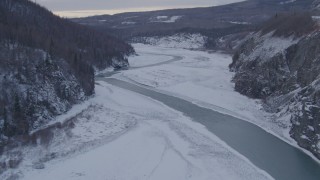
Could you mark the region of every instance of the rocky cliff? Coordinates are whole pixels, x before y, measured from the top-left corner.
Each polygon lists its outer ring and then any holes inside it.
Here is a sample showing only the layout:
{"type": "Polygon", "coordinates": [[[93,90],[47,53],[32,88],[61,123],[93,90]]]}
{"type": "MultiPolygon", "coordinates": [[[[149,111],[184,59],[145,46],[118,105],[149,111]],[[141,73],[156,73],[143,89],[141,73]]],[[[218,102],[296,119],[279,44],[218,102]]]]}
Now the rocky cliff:
{"type": "Polygon", "coordinates": [[[257,32],[250,34],[238,49],[233,58],[233,62],[230,66],[231,70],[236,72],[234,77],[235,89],[239,92],[250,97],[263,99],[266,105],[266,110],[276,113],[278,121],[290,121],[290,136],[295,139],[300,146],[310,151],[320,159],[320,32],[317,24],[308,13],[294,13],[292,14],[277,14],[269,21],[257,32]]]}

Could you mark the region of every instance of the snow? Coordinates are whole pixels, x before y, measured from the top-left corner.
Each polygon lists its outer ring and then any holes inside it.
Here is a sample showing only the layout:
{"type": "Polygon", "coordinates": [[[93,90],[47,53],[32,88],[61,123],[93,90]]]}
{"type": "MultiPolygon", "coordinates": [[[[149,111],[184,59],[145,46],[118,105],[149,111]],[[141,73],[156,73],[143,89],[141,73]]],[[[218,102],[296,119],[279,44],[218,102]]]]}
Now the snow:
{"type": "Polygon", "coordinates": [[[146,66],[146,65],[158,63],[167,61],[170,56],[159,55],[155,54],[145,53],[141,53],[138,55],[130,57],[131,60],[130,67],[137,67],[146,66]],[[141,61],[140,58],[143,58],[148,60],[146,61],[141,61]]]}
{"type": "MultiPolygon", "coordinates": [[[[62,123],[71,118],[75,116],[80,113],[86,109],[91,105],[91,101],[90,100],[88,101],[84,101],[83,103],[77,104],[73,106],[72,107],[68,112],[68,113],[57,116],[56,118],[45,125],[41,127],[41,129],[48,127],[56,123],[62,123]]],[[[40,128],[39,128],[32,131],[31,134],[35,132],[40,129],[40,128]]]]}
{"type": "MultiPolygon", "coordinates": [[[[76,116],[73,128],[61,130],[63,132],[56,132],[52,141],[46,146],[27,147],[23,149],[24,161],[14,172],[18,172],[26,180],[54,179],[93,179],[97,180],[102,179],[174,179],[178,180],[193,179],[197,180],[206,179],[272,179],[268,174],[254,166],[251,162],[231,148],[201,125],[192,121],[181,113],[173,110],[158,102],[144,96],[98,81],[96,87],[96,97],[90,99],[91,106],[76,116]],[[44,169],[32,168],[39,163],[44,163],[44,169]]],[[[0,178],[6,177],[4,173],[0,178]]]]}
{"type": "Polygon", "coordinates": [[[126,21],[121,23],[123,25],[132,25],[136,24],[136,22],[130,21],[126,21]]]}
{"type": "MultiPolygon", "coordinates": [[[[263,111],[262,104],[259,100],[251,99],[234,91],[234,84],[231,80],[234,74],[228,70],[228,66],[232,61],[232,56],[219,53],[211,53],[200,51],[192,51],[184,49],[158,47],[140,44],[133,44],[138,54],[142,54],[147,51],[150,54],[155,53],[159,55],[160,52],[168,58],[168,55],[180,56],[184,59],[172,63],[146,68],[128,70],[115,75],[114,77],[124,80],[141,84],[156,88],[156,90],[182,98],[201,106],[213,109],[217,111],[231,115],[253,123],[263,128],[267,131],[281,138],[290,143],[296,143],[289,137],[290,121],[290,117],[286,116],[276,120],[277,114],[270,114],[263,111]]],[[[138,64],[138,60],[142,64],[148,63],[152,64],[148,57],[141,55],[133,58],[129,58],[129,63],[138,64]]]]}
{"type": "MultiPolygon", "coordinates": [[[[0,179],[5,179],[15,172],[26,180],[49,179],[130,179],[174,179],[178,180],[193,179],[197,180],[208,179],[273,179],[268,174],[255,166],[246,158],[234,150],[200,124],[193,121],[181,113],[169,108],[161,103],[141,95],[115,87],[102,81],[96,81],[96,95],[84,103],[75,107],[66,114],[57,118],[53,123],[71,121],[73,126],[60,129],[55,129],[53,139],[43,146],[40,139],[37,146],[22,148],[23,161],[19,167],[0,175],[0,179]],[[44,169],[35,168],[43,165],[44,169]]],[[[231,81],[233,73],[229,71],[228,66],[232,60],[230,55],[175,48],[159,47],[141,44],[134,44],[138,56],[129,57],[129,61],[132,68],[114,75],[113,77],[153,87],[157,91],[180,97],[201,106],[238,117],[258,125],[278,136],[289,141],[289,127],[276,124],[269,114],[263,112],[260,101],[250,99],[234,91],[234,85],[231,81]],[[179,61],[169,61],[175,57],[182,57],[179,61]],[[151,66],[149,65],[161,63],[165,62],[161,65],[151,66]]],[[[5,154],[0,159],[6,158],[5,154]]]]}
{"type": "Polygon", "coordinates": [[[290,4],[291,3],[296,2],[296,0],[288,0],[286,1],[280,2],[280,5],[290,4]]]}
{"type": "Polygon", "coordinates": [[[163,19],[167,19],[169,17],[167,16],[158,16],[155,18],[159,20],[163,19]]]}
{"type": "Polygon", "coordinates": [[[232,24],[247,25],[252,23],[246,22],[234,21],[230,21],[231,25],[232,24]]]}
{"type": "MultiPolygon", "coordinates": [[[[196,180],[213,179],[250,179],[273,179],[268,174],[255,166],[246,158],[234,150],[200,124],[193,121],[181,113],[174,110],[157,101],[135,93],[115,87],[102,81],[97,81],[95,89],[96,95],[84,103],[76,106],[66,114],[58,117],[53,123],[69,124],[62,128],[55,128],[52,132],[52,139],[46,143],[41,138],[37,139],[37,145],[19,148],[23,161],[17,169],[10,170],[0,175],[0,179],[7,179],[12,174],[16,174],[26,180],[49,179],[62,179],[66,180],[73,179],[127,179],[174,179],[179,180],[192,179],[196,180]]],[[[230,62],[230,56],[222,54],[209,54],[205,52],[166,48],[138,44],[134,46],[139,54],[130,58],[132,70],[124,71],[114,76],[116,77],[139,82],[156,87],[161,91],[169,91],[204,106],[221,104],[218,108],[226,113],[228,107],[236,108],[244,105],[240,103],[248,101],[242,96],[231,93],[233,87],[232,83],[227,83],[232,76],[225,66],[230,62]],[[166,62],[177,56],[181,56],[182,60],[156,66],[146,66],[162,62],[166,62]],[[186,93],[180,93],[182,87],[186,93]],[[209,82],[214,79],[217,82],[209,82]],[[234,107],[229,104],[236,104],[234,107]],[[225,96],[222,91],[226,91],[225,96]]],[[[11,157],[5,154],[0,159],[1,160],[11,157]]],[[[250,112],[251,105],[242,112],[250,112]]],[[[255,109],[259,107],[255,104],[255,109]]],[[[229,109],[230,113],[234,109],[229,109]]]]}
{"type": "Polygon", "coordinates": [[[257,45],[253,51],[248,57],[242,57],[239,59],[245,59],[248,61],[253,61],[257,59],[259,57],[260,60],[259,63],[265,63],[266,60],[270,60],[272,56],[273,57],[280,54],[284,55],[286,49],[293,45],[298,43],[299,42],[299,38],[290,37],[286,38],[282,37],[277,37],[273,36],[274,31],[265,35],[264,34],[262,37],[260,33],[256,33],[253,37],[257,45]]]}
{"type": "Polygon", "coordinates": [[[200,34],[199,34],[179,33],[171,36],[157,37],[148,37],[142,38],[146,44],[148,44],[160,47],[175,48],[194,49],[199,49],[204,48],[207,38],[203,36],[200,34]]]}
{"type": "Polygon", "coordinates": [[[130,19],[138,17],[139,16],[130,16],[128,17],[124,17],[124,19],[130,19]]]}
{"type": "Polygon", "coordinates": [[[310,140],[309,139],[306,135],[301,135],[301,138],[306,140],[310,140]]]}
{"type": "Polygon", "coordinates": [[[181,16],[170,16],[172,17],[166,16],[158,16],[150,18],[150,22],[157,23],[173,23],[177,21],[183,17],[181,16]]]}
{"type": "MultiPolygon", "coordinates": [[[[276,114],[264,112],[261,100],[254,100],[240,94],[234,90],[234,83],[231,81],[234,73],[229,71],[228,65],[233,61],[230,55],[219,53],[210,53],[202,51],[163,47],[140,44],[133,44],[136,50],[137,54],[146,53],[162,54],[167,57],[180,56],[181,60],[163,64],[158,66],[152,66],[140,68],[136,68],[118,73],[113,77],[141,85],[145,85],[150,87],[154,90],[181,98],[203,107],[212,109],[219,112],[233,116],[252,123],[262,128],[266,131],[276,136],[295,147],[300,149],[317,161],[318,161],[310,152],[298,146],[297,142],[290,137],[291,119],[291,115],[284,115],[285,112],[280,112],[276,114]]],[[[129,63],[138,63],[132,61],[140,61],[152,64],[152,62],[140,55],[139,58],[129,58],[129,63]]]]}
{"type": "Polygon", "coordinates": [[[308,129],[311,131],[315,131],[314,127],[310,126],[308,126],[308,129]]]}
{"type": "Polygon", "coordinates": [[[319,20],[320,18],[320,16],[313,16],[311,17],[315,20],[319,20]]]}

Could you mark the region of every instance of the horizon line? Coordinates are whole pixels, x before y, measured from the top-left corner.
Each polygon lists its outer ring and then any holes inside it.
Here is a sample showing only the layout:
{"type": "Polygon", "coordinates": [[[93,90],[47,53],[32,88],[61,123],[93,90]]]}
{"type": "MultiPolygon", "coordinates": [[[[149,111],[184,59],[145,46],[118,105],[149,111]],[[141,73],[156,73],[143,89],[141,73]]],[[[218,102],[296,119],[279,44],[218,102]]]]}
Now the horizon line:
{"type": "Polygon", "coordinates": [[[163,7],[153,7],[133,8],[116,9],[94,10],[73,10],[55,11],[51,11],[55,14],[61,17],[66,18],[77,18],[94,16],[105,15],[112,15],[124,13],[139,12],[145,12],[163,10],[182,9],[193,8],[197,8],[214,7],[212,6],[187,6],[165,7],[161,6],[163,7]]]}

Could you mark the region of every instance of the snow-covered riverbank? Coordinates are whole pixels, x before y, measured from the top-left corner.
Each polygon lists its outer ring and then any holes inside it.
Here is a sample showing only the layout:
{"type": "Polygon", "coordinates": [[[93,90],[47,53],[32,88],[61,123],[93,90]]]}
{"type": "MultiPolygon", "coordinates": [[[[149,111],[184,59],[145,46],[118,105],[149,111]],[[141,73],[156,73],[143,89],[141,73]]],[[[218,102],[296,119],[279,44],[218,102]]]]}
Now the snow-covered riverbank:
{"type": "MultiPolygon", "coordinates": [[[[66,179],[175,179],[179,180],[190,179],[272,179],[269,175],[255,166],[243,156],[236,152],[203,126],[191,120],[179,112],[175,111],[160,103],[144,96],[125,90],[116,87],[99,80],[96,85],[96,95],[82,106],[77,107],[69,112],[71,118],[79,109],[84,110],[72,120],[72,126],[55,130],[49,143],[43,143],[39,142],[37,146],[31,147],[24,147],[21,152],[23,160],[18,169],[5,173],[0,177],[4,179],[15,173],[26,179],[66,179]]],[[[171,56],[182,56],[182,60],[158,66],[141,68],[121,72],[114,76],[122,79],[131,80],[156,87],[160,90],[165,90],[206,106],[212,106],[221,110],[241,116],[248,117],[250,110],[243,108],[243,113],[239,112],[239,108],[244,101],[258,110],[259,105],[241,96],[235,96],[231,91],[232,86],[230,82],[231,74],[225,70],[230,57],[222,54],[209,54],[204,52],[175,49],[158,48],[142,45],[135,45],[140,56],[134,57],[130,60],[133,67],[138,67],[170,60],[171,56]],[[216,76],[216,82],[209,82],[216,76]],[[152,53],[159,55],[153,59],[152,53]],[[232,98],[240,98],[233,101],[232,98]],[[222,75],[218,73],[226,73],[222,75]]],[[[63,115],[58,121],[62,121],[69,115],[63,115]]]]}
{"type": "Polygon", "coordinates": [[[201,125],[192,121],[180,113],[169,108],[160,103],[148,98],[107,84],[99,81],[96,90],[97,96],[91,100],[91,106],[77,117],[72,128],[66,132],[56,136],[52,142],[46,147],[25,148],[25,152],[27,160],[21,166],[21,173],[25,179],[35,180],[47,177],[46,179],[152,179],[175,179],[179,180],[190,179],[271,179],[268,175],[256,167],[240,154],[228,147],[225,143],[209,132],[201,125]],[[50,154],[56,154],[55,158],[44,163],[45,169],[33,169],[32,164],[39,158],[50,154]]]}
{"type": "Polygon", "coordinates": [[[159,55],[167,56],[181,57],[181,60],[164,64],[160,66],[153,66],[141,69],[133,69],[128,71],[124,71],[116,75],[117,78],[131,82],[149,86],[158,91],[188,100],[200,106],[212,109],[219,112],[233,116],[252,123],[262,128],[266,131],[276,136],[295,147],[303,151],[319,163],[318,159],[308,151],[300,147],[295,140],[290,137],[289,132],[291,127],[290,116],[282,116],[281,112],[276,114],[268,113],[263,109],[261,100],[252,99],[240,94],[234,90],[234,84],[232,80],[234,73],[229,71],[229,65],[232,61],[232,56],[218,52],[210,53],[203,51],[192,50],[166,47],[167,46],[158,47],[142,44],[134,44],[135,49],[140,56],[129,58],[130,63],[135,67],[137,63],[146,65],[149,61],[151,65],[154,63],[142,53],[153,54],[157,54],[159,60],[159,55]]]}
{"type": "MultiPolygon", "coordinates": [[[[129,59],[130,63],[134,67],[140,64],[146,65],[148,62],[153,63],[144,53],[153,54],[162,54],[168,57],[168,55],[181,56],[182,60],[158,66],[124,71],[114,76],[120,79],[138,83],[152,87],[159,91],[165,92],[175,96],[180,97],[201,106],[213,109],[217,111],[231,115],[253,123],[261,127],[267,131],[281,138],[290,143],[296,144],[289,136],[290,121],[286,121],[276,122],[273,114],[269,114],[262,110],[262,103],[258,100],[251,99],[238,93],[234,89],[234,83],[231,81],[234,74],[229,71],[228,65],[233,61],[230,55],[219,53],[210,53],[202,51],[193,51],[184,49],[157,47],[140,44],[135,44],[134,46],[138,54],[141,55],[129,59]]],[[[160,60],[162,58],[156,57],[160,60]]]]}

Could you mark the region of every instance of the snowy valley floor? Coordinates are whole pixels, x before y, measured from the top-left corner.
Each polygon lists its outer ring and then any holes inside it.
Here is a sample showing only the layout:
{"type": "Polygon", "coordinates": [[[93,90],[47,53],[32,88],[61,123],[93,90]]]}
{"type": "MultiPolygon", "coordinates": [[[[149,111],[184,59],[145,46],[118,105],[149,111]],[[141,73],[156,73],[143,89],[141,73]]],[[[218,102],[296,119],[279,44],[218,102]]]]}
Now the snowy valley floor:
{"type": "MultiPolygon", "coordinates": [[[[257,168],[245,158],[233,150],[199,124],[192,121],[178,112],[174,111],[159,103],[143,96],[100,82],[96,87],[96,97],[90,100],[89,107],[75,117],[74,127],[56,131],[51,143],[45,146],[27,147],[23,149],[24,159],[19,168],[11,173],[19,174],[24,179],[32,180],[48,179],[94,179],[98,180],[111,179],[119,180],[126,179],[173,179],[177,180],[192,179],[198,180],[205,179],[271,179],[269,175],[257,168]],[[44,169],[38,169],[40,163],[44,163],[44,169]]],[[[4,174],[8,177],[10,173],[8,172],[4,174]]]]}
{"type": "Polygon", "coordinates": [[[234,90],[234,85],[231,81],[234,74],[230,72],[228,66],[233,61],[230,55],[219,53],[211,53],[200,51],[193,51],[184,49],[157,47],[140,44],[135,44],[134,46],[139,56],[133,57],[129,60],[133,70],[123,71],[115,75],[119,79],[144,85],[154,88],[158,91],[178,97],[182,98],[201,106],[212,109],[219,112],[231,115],[250,122],[259,126],[273,134],[292,144],[296,143],[293,139],[289,137],[290,122],[290,118],[284,119],[278,119],[276,114],[267,113],[263,110],[261,101],[252,99],[242,95],[234,90]],[[155,63],[149,56],[152,54],[157,54],[156,58],[160,61],[167,61],[162,57],[177,56],[182,57],[181,60],[164,64],[160,66],[156,66],[144,68],[136,68],[134,67],[146,66],[147,62],[155,63]]]}
{"type": "MultiPolygon", "coordinates": [[[[21,150],[24,159],[18,169],[1,174],[0,179],[5,179],[15,174],[27,180],[48,179],[92,179],[96,180],[167,179],[181,180],[188,179],[200,180],[205,179],[211,180],[266,179],[272,179],[268,174],[254,166],[251,162],[231,148],[204,127],[186,117],[181,113],[173,110],[158,102],[138,94],[111,85],[101,81],[97,81],[96,88],[96,96],[85,103],[74,108],[66,115],[59,117],[57,121],[63,121],[75,115],[72,127],[55,130],[53,138],[48,144],[31,147],[25,147],[21,150]]],[[[272,122],[271,115],[262,112],[260,102],[242,96],[233,90],[232,73],[227,70],[232,58],[228,55],[180,49],[162,48],[136,44],[135,48],[139,55],[129,59],[132,69],[117,73],[113,77],[132,82],[149,86],[161,91],[177,96],[205,107],[236,116],[254,123],[275,134],[291,142],[287,135],[289,122],[283,123],[272,122]],[[168,61],[175,57],[176,61],[168,61]],[[151,64],[158,64],[156,67],[151,64]]],[[[15,151],[8,155],[15,156],[15,151]]]]}

